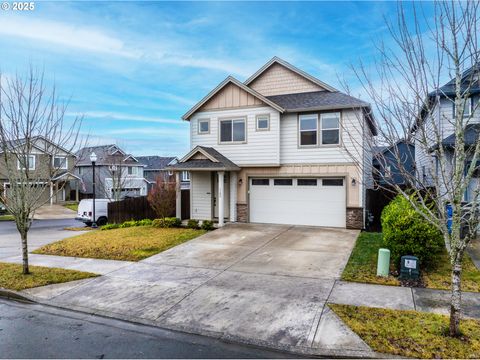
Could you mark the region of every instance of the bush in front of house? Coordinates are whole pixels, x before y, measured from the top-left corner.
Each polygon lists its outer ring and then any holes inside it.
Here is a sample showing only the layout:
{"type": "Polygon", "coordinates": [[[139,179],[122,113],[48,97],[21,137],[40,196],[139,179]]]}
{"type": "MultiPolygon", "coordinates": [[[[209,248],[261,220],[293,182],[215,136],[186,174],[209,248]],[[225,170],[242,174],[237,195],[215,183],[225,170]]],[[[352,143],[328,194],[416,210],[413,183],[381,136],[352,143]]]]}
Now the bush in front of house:
{"type": "Polygon", "coordinates": [[[194,229],[198,229],[199,227],[199,220],[193,219],[189,219],[187,223],[187,228],[194,229]]]}
{"type": "Polygon", "coordinates": [[[180,227],[181,225],[181,220],[177,218],[173,217],[168,217],[164,218],[161,218],[153,220],[152,225],[153,227],[162,228],[167,228],[180,227]]]}
{"type": "Polygon", "coordinates": [[[144,219],[142,220],[138,220],[137,222],[137,226],[151,226],[153,221],[150,219],[144,219]]]}
{"type": "Polygon", "coordinates": [[[106,224],[99,229],[104,230],[108,230],[120,228],[124,228],[140,226],[151,226],[152,224],[152,220],[150,219],[142,219],[144,220],[139,220],[135,221],[135,220],[126,221],[120,224],[112,223],[114,224],[106,224]]]}
{"type": "Polygon", "coordinates": [[[131,221],[126,221],[119,225],[121,226],[118,227],[122,228],[125,228],[138,226],[137,223],[137,221],[133,220],[129,220],[131,221]]]}
{"type": "Polygon", "coordinates": [[[214,230],[214,226],[213,221],[207,220],[203,220],[205,221],[202,221],[201,229],[209,231],[214,230]]]}
{"type": "Polygon", "coordinates": [[[408,199],[399,194],[390,204],[386,206],[382,212],[381,219],[383,234],[384,245],[391,251],[392,259],[398,267],[401,256],[408,255],[417,256],[422,264],[429,263],[441,249],[443,245],[443,240],[441,232],[431,224],[419,213],[414,208],[408,199]]]}
{"type": "Polygon", "coordinates": [[[120,224],[119,224],[111,223],[113,224],[108,224],[104,225],[99,229],[101,230],[109,230],[116,229],[120,227],[120,224]]]}

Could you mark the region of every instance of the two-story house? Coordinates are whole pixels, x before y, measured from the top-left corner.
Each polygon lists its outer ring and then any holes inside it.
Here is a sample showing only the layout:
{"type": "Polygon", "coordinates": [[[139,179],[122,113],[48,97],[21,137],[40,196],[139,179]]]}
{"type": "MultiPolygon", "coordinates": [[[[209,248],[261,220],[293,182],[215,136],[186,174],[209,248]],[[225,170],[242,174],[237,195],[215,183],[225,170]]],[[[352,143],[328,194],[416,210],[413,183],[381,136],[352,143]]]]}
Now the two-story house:
{"type": "MultiPolygon", "coordinates": [[[[202,220],[215,219],[221,227],[225,221],[238,222],[272,223],[357,228],[362,228],[364,224],[365,187],[371,180],[372,152],[363,150],[377,132],[369,104],[343,93],[281,59],[274,57],[243,83],[230,76],[223,81],[184,115],[183,119],[190,122],[191,151],[171,167],[180,178],[180,171],[190,171],[190,208],[191,218],[202,220]]],[[[181,212],[180,190],[177,194],[177,217],[181,212]]]]}
{"type": "MultiPolygon", "coordinates": [[[[145,166],[143,171],[145,179],[149,182],[148,191],[154,186],[159,176],[162,180],[168,182],[175,182],[175,177],[172,170],[168,168],[168,165],[173,165],[179,160],[175,157],[149,156],[136,156],[136,158],[139,162],[145,166]]],[[[189,175],[188,171],[183,171],[180,177],[182,190],[188,190],[190,186],[190,182],[189,175]]]]}
{"type": "Polygon", "coordinates": [[[147,195],[148,182],[144,177],[143,172],[145,165],[141,163],[133,156],[124,152],[121,148],[116,145],[104,145],[100,146],[86,147],[77,152],[78,160],[75,169],[76,175],[82,179],[84,184],[82,191],[82,198],[88,198],[93,196],[93,170],[92,163],[90,159],[91,154],[95,153],[97,160],[95,164],[95,178],[96,182],[95,195],[98,198],[105,198],[113,200],[119,200],[128,197],[142,196],[147,195]]]}
{"type": "Polygon", "coordinates": [[[8,194],[11,177],[7,174],[10,172],[20,171],[28,166],[29,178],[32,185],[42,189],[38,201],[43,204],[63,203],[67,201],[78,201],[79,197],[79,191],[82,186],[81,179],[74,174],[74,167],[77,161],[76,155],[60,146],[49,141],[42,136],[35,136],[27,142],[25,138],[10,142],[9,146],[8,161],[5,160],[4,153],[0,158],[0,178],[1,190],[8,194]],[[8,162],[10,171],[6,169],[8,162]],[[22,156],[25,160],[21,161],[22,156]]]}
{"type": "MultiPolygon", "coordinates": [[[[442,147],[444,151],[447,171],[449,166],[453,166],[453,158],[456,139],[454,131],[454,122],[456,112],[455,105],[456,86],[454,78],[442,87],[431,92],[428,97],[421,115],[412,129],[415,141],[415,157],[417,176],[419,186],[424,187],[434,186],[436,182],[443,188],[450,178],[448,174],[442,175],[438,162],[437,150],[442,147]],[[440,181],[434,181],[434,177],[440,181]]],[[[480,128],[480,64],[476,65],[462,73],[461,90],[468,97],[463,111],[464,125],[464,138],[466,149],[473,149],[479,140],[480,128]]],[[[464,195],[464,201],[469,202],[472,198],[472,193],[480,187],[480,171],[475,171],[469,186],[464,195]]],[[[466,169],[471,162],[472,152],[467,151],[466,169]]]]}

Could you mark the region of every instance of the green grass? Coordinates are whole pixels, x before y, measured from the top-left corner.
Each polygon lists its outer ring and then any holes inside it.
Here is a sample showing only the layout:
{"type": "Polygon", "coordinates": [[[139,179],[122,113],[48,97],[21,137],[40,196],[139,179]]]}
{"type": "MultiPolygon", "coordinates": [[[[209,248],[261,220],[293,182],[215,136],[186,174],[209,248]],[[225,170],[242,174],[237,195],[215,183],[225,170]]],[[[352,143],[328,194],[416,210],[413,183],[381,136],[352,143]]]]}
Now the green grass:
{"type": "Polygon", "coordinates": [[[178,228],[155,228],[151,226],[142,226],[138,227],[120,228],[107,231],[93,231],[56,242],[38,249],[33,253],[40,254],[92,258],[117,260],[138,261],[146,258],[161,252],[206,233],[204,230],[198,230],[178,228]]]}
{"type": "Polygon", "coordinates": [[[29,266],[30,274],[26,275],[22,275],[22,265],[20,264],[0,263],[0,288],[4,288],[18,291],[30,288],[84,279],[98,276],[97,274],[57,268],[52,268],[37,266],[29,266]]]}
{"type": "Polygon", "coordinates": [[[0,221],[14,221],[14,219],[13,215],[5,214],[7,215],[0,215],[0,221]]]}
{"type": "Polygon", "coordinates": [[[69,204],[64,204],[63,206],[76,212],[78,211],[78,203],[67,203],[69,204]]]}
{"type": "Polygon", "coordinates": [[[407,357],[420,358],[480,358],[480,322],[476,320],[462,320],[460,328],[463,335],[458,338],[448,337],[448,330],[449,320],[447,316],[435,314],[401,310],[392,310],[345,305],[329,304],[330,308],[375,351],[379,352],[407,357]]]}
{"type": "MultiPolygon", "coordinates": [[[[342,275],[342,280],[348,281],[389,285],[400,285],[398,279],[392,276],[384,277],[377,277],[376,273],[378,249],[383,247],[382,237],[382,233],[374,233],[362,232],[359,236],[346,266],[342,275]]],[[[451,285],[451,280],[450,265],[446,249],[444,249],[437,256],[432,264],[427,268],[421,269],[424,282],[426,287],[436,289],[449,290],[451,285]]],[[[462,283],[462,289],[465,291],[480,292],[480,271],[475,267],[468,254],[465,254],[463,262],[462,283]]]]}

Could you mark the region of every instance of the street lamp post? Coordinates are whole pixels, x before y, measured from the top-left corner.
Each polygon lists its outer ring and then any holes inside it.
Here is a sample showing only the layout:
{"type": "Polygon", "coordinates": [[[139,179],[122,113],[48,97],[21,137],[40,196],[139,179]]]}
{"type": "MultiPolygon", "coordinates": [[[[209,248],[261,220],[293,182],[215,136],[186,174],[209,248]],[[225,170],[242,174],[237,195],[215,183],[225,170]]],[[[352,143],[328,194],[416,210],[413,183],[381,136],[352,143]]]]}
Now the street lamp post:
{"type": "Polygon", "coordinates": [[[92,219],[92,223],[91,227],[93,228],[97,228],[95,210],[95,206],[96,192],[95,187],[96,183],[95,178],[95,165],[97,160],[97,156],[93,151],[91,155],[90,154],[90,158],[92,165],[92,183],[93,193],[92,212],[93,216],[92,219]]]}

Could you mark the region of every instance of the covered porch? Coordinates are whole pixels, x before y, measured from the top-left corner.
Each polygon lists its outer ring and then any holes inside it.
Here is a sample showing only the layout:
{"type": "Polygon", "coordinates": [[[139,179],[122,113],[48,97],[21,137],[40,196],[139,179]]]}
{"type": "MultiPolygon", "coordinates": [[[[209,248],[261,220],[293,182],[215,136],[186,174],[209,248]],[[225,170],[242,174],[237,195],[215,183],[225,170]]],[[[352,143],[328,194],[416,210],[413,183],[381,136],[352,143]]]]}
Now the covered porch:
{"type": "Polygon", "coordinates": [[[53,178],[49,185],[49,199],[50,205],[68,202],[69,201],[74,201],[79,202],[80,199],[79,194],[80,189],[83,187],[82,179],[76,175],[70,172],[66,171],[57,175],[57,176],[53,178]]]}
{"type": "Polygon", "coordinates": [[[176,178],[176,217],[181,218],[182,211],[181,202],[181,171],[188,171],[190,175],[190,218],[198,220],[210,220],[218,222],[219,227],[223,226],[226,222],[237,222],[237,212],[236,208],[237,198],[237,188],[238,186],[237,175],[240,168],[213,148],[197,146],[176,164],[169,166],[169,169],[175,172],[176,178]]]}

